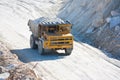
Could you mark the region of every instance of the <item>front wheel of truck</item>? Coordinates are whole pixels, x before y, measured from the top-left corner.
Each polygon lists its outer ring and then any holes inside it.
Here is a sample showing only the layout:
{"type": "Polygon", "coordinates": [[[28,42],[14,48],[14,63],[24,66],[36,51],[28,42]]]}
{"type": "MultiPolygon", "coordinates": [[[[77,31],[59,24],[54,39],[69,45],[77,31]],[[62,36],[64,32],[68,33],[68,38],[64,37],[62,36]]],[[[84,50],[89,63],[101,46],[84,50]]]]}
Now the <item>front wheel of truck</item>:
{"type": "Polygon", "coordinates": [[[68,55],[70,55],[73,49],[71,48],[66,48],[65,50],[65,54],[68,55]]]}

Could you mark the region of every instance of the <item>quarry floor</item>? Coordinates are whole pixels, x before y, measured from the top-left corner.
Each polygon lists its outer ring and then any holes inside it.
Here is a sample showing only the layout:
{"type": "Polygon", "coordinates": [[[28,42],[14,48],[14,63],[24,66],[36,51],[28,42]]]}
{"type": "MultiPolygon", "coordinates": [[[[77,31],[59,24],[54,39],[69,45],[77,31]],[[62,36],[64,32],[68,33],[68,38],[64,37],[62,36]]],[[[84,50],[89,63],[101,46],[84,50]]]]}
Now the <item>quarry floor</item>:
{"type": "MultiPolygon", "coordinates": [[[[29,14],[34,14],[34,12],[32,12],[28,14],[25,12],[29,11],[33,11],[32,10],[30,6],[28,10],[27,5],[36,7],[37,10],[37,3],[29,4],[26,1],[27,6],[23,4],[18,6],[26,6],[23,8],[17,8],[21,10],[18,10],[18,12],[16,8],[14,12],[14,7],[11,6],[12,3],[9,2],[9,0],[3,1],[5,0],[2,0],[1,3],[6,3],[0,5],[1,9],[0,10],[1,11],[0,16],[2,20],[0,20],[0,40],[6,43],[10,49],[13,53],[17,54],[19,59],[26,64],[35,71],[36,75],[40,77],[44,80],[120,80],[120,60],[113,57],[109,54],[85,43],[78,41],[74,41],[74,47],[72,52],[71,55],[67,56],[63,55],[59,55],[55,53],[51,52],[49,54],[45,55],[39,55],[38,51],[36,50],[32,50],[29,45],[29,39],[30,33],[27,24],[28,18],[32,16],[29,14]],[[24,11],[24,15],[22,14],[24,11]],[[7,3],[7,8],[6,6],[7,3]],[[26,18],[24,17],[27,16],[26,18]]],[[[43,11],[44,12],[39,14],[42,14],[47,15],[47,13],[49,13],[49,9],[48,12],[43,11]]],[[[47,2],[45,4],[43,0],[40,1],[42,6],[46,4],[47,2]]],[[[40,7],[41,9],[39,10],[46,9],[46,7],[40,7]]],[[[35,17],[41,16],[36,14],[34,15],[38,15],[35,17]]],[[[57,53],[61,53],[63,51],[60,51],[57,53]]],[[[23,1],[17,0],[21,2],[23,1]]],[[[36,2],[38,1],[36,0],[35,0],[36,2]]]]}

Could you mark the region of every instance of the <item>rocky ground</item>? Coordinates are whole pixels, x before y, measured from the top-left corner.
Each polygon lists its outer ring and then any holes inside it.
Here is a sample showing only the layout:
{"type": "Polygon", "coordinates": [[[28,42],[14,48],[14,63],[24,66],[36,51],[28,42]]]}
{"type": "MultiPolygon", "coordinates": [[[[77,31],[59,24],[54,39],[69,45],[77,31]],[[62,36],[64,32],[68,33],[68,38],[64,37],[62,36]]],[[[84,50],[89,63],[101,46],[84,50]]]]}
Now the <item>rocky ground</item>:
{"type": "Polygon", "coordinates": [[[28,68],[27,65],[26,65],[18,60],[18,57],[14,54],[12,54],[4,43],[0,42],[0,80],[40,80],[42,79],[38,79],[35,74],[34,71],[28,68]]]}
{"type": "Polygon", "coordinates": [[[117,9],[116,9],[112,11],[111,12],[110,16],[107,18],[106,19],[106,23],[101,27],[95,30],[92,35],[94,34],[93,38],[95,38],[93,40],[95,44],[95,46],[99,47],[100,48],[113,54],[116,56],[120,56],[120,8],[119,8],[117,9]]]}
{"type": "Polygon", "coordinates": [[[71,22],[73,25],[72,32],[77,39],[79,38],[80,41],[83,42],[90,44],[96,47],[106,51],[115,55],[116,56],[120,56],[120,6],[120,0],[89,0],[70,0],[72,1],[66,0],[66,4],[64,4],[60,10],[59,14],[57,15],[60,17],[71,22]],[[108,22],[105,20],[108,18],[108,16],[110,21],[108,22]]]}
{"type": "MultiPolygon", "coordinates": [[[[4,42],[10,44],[6,46],[12,46],[10,47],[9,47],[11,51],[17,54],[17,56],[10,53],[9,50],[1,46],[0,50],[1,52],[2,50],[1,55],[5,55],[4,61],[0,59],[1,63],[1,71],[0,76],[5,75],[4,77],[8,78],[8,77],[12,80],[14,80],[13,77],[17,80],[17,78],[21,77],[23,79],[21,80],[25,80],[23,76],[28,75],[31,71],[31,75],[30,79],[31,79],[33,71],[29,70],[32,69],[34,71],[38,77],[42,78],[42,80],[120,80],[120,59],[118,58],[114,58],[111,54],[104,52],[104,50],[106,51],[113,52],[113,50],[119,53],[120,46],[116,45],[120,43],[119,28],[119,24],[111,27],[110,24],[111,22],[106,23],[106,18],[109,17],[114,19],[114,17],[110,14],[113,10],[117,9],[120,4],[120,0],[0,0],[0,34],[0,40],[4,42]],[[62,18],[63,20],[67,20],[73,24],[72,31],[74,35],[76,41],[74,41],[74,48],[71,55],[67,56],[54,55],[51,51],[50,55],[41,56],[38,52],[37,50],[32,50],[29,45],[29,39],[31,32],[30,33],[29,28],[27,25],[29,19],[35,19],[43,16],[47,17],[51,17],[56,16],[62,18]],[[17,57],[18,56],[20,60],[27,64],[27,65],[30,69],[26,68],[26,65],[17,60],[17,57]],[[98,48],[96,48],[85,43],[93,44],[98,48]],[[99,50],[103,48],[103,51],[99,50]],[[10,78],[11,75],[14,76],[10,78]],[[9,54],[9,56],[5,56],[9,54]],[[16,79],[16,75],[18,75],[17,77],[16,79]],[[6,49],[4,50],[1,49],[6,49]]],[[[0,45],[3,44],[2,42],[0,45]]]]}

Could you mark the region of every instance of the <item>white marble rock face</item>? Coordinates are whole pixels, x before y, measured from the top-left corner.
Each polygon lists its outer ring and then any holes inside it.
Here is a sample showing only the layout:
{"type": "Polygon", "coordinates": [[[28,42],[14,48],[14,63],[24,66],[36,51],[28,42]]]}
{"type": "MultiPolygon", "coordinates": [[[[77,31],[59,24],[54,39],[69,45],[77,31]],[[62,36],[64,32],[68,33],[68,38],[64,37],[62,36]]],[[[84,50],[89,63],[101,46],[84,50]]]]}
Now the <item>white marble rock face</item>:
{"type": "MultiPolygon", "coordinates": [[[[118,32],[116,31],[110,30],[108,29],[106,24],[110,24],[110,26],[109,27],[117,29],[119,28],[114,28],[119,25],[120,19],[120,5],[120,0],[80,0],[78,3],[78,0],[73,0],[71,4],[71,2],[67,0],[68,4],[65,4],[60,11],[60,14],[59,12],[58,16],[71,22],[75,25],[73,25],[72,33],[76,36],[81,36],[82,39],[83,37],[80,35],[87,35],[86,39],[90,38],[93,42],[95,44],[97,44],[97,46],[102,46],[103,48],[107,48],[107,50],[113,53],[120,54],[119,49],[120,47],[115,47],[119,44],[117,43],[120,42],[118,32]],[[118,41],[112,45],[111,45],[114,39],[111,38],[113,38],[112,35],[117,36],[118,36],[117,38],[119,41],[118,41]],[[111,37],[109,38],[111,39],[106,41],[107,38],[105,37],[111,37]],[[109,34],[109,30],[112,33],[114,34],[109,34]],[[105,36],[105,35],[109,35],[110,36],[105,36]],[[105,43],[104,44],[104,45],[101,44],[105,43]],[[101,39],[102,37],[102,41],[101,39]],[[99,45],[98,43],[99,41],[99,45]],[[100,35],[97,35],[98,34],[100,35]]],[[[83,39],[83,40],[84,41],[85,39],[83,39]]]]}

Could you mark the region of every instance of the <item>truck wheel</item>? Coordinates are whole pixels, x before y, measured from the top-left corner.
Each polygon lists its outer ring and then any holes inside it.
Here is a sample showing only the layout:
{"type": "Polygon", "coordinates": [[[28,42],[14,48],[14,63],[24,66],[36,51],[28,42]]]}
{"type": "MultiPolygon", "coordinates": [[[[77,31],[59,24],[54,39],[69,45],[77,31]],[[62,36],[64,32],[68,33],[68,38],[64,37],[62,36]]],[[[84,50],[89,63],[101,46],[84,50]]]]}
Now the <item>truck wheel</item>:
{"type": "Polygon", "coordinates": [[[41,56],[42,54],[43,56],[44,52],[42,41],[39,41],[38,44],[38,51],[41,56]]]}
{"type": "Polygon", "coordinates": [[[33,35],[31,35],[30,38],[30,46],[32,49],[36,49],[37,47],[37,45],[35,43],[35,39],[33,35]]]}
{"type": "Polygon", "coordinates": [[[66,48],[65,50],[65,54],[68,55],[70,55],[72,51],[72,48],[66,48]]]}

